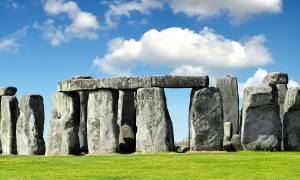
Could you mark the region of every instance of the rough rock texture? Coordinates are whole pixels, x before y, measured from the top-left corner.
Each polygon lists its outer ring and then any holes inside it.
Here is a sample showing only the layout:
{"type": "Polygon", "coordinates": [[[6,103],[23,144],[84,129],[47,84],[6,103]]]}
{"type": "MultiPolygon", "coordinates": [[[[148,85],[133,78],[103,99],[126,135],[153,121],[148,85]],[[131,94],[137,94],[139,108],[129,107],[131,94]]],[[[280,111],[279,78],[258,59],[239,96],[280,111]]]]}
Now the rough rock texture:
{"type": "Polygon", "coordinates": [[[52,107],[50,119],[49,124],[47,145],[46,152],[47,155],[60,155],[79,154],[80,152],[79,145],[78,130],[80,118],[79,97],[78,93],[68,93],[56,92],[52,97],[51,101],[52,107]]]}
{"type": "Polygon", "coordinates": [[[292,88],[287,91],[287,92],[284,109],[283,131],[283,142],[284,150],[299,151],[300,151],[300,88],[292,88]]]}
{"type": "Polygon", "coordinates": [[[163,88],[142,88],[137,90],[137,98],[136,121],[137,128],[136,141],[136,152],[156,152],[169,151],[174,150],[174,142],[172,122],[170,118],[169,113],[167,109],[166,100],[163,88]]]}
{"type": "Polygon", "coordinates": [[[273,73],[269,73],[263,80],[263,84],[275,85],[278,84],[288,84],[288,74],[284,72],[271,72],[273,73]]]}
{"type": "Polygon", "coordinates": [[[134,90],[140,88],[160,87],[177,88],[191,88],[196,87],[198,88],[203,87],[207,87],[209,82],[208,76],[173,76],[167,75],[169,76],[155,76],[133,77],[122,77],[110,78],[88,79],[84,79],[76,78],[71,79],[61,82],[59,82],[57,87],[58,91],[73,91],[92,90],[101,89],[134,90]]]}
{"type": "Polygon", "coordinates": [[[244,95],[243,118],[241,136],[241,140],[243,145],[243,149],[248,150],[270,150],[268,151],[280,150],[281,132],[281,123],[279,113],[279,108],[277,100],[277,91],[276,86],[272,88],[272,87],[264,85],[254,87],[249,87],[244,90],[244,95]]]}
{"type": "Polygon", "coordinates": [[[209,81],[209,80],[208,76],[179,76],[168,75],[164,76],[153,76],[151,77],[152,81],[151,86],[152,84],[152,87],[171,88],[203,88],[208,87],[209,81]]]}
{"type": "Polygon", "coordinates": [[[87,130],[88,140],[89,154],[114,153],[118,151],[119,147],[118,140],[117,115],[118,91],[112,90],[99,90],[89,93],[88,107],[88,111],[87,130]]]}
{"type": "Polygon", "coordinates": [[[239,104],[238,85],[237,78],[235,77],[228,76],[221,78],[217,79],[217,81],[216,85],[220,90],[221,93],[223,106],[224,122],[231,122],[232,124],[232,128],[233,134],[237,134],[239,129],[239,104]]]}
{"type": "Polygon", "coordinates": [[[280,110],[280,117],[281,121],[283,121],[284,111],[284,107],[285,99],[288,88],[286,84],[279,84],[277,85],[276,85],[278,92],[278,102],[280,110]]]}
{"type": "Polygon", "coordinates": [[[218,88],[210,87],[211,88],[206,88],[198,90],[193,88],[191,95],[191,101],[189,119],[189,127],[190,147],[192,151],[209,150],[207,151],[221,150],[223,142],[223,118],[222,101],[220,91],[218,88]]]}
{"type": "Polygon", "coordinates": [[[234,134],[231,139],[231,143],[235,151],[241,151],[242,149],[242,147],[241,138],[239,134],[234,134]]]}
{"type": "Polygon", "coordinates": [[[80,119],[78,135],[79,137],[80,151],[85,154],[88,153],[88,149],[87,134],[87,107],[89,92],[85,91],[81,91],[77,93],[79,93],[80,103],[80,119]]]}
{"type": "Polygon", "coordinates": [[[226,151],[234,151],[234,149],[231,142],[232,132],[232,123],[230,122],[224,122],[224,132],[223,147],[226,151]]]}
{"type": "Polygon", "coordinates": [[[17,88],[15,87],[0,87],[0,96],[14,96],[16,94],[17,90],[17,88]]]}
{"type": "Polygon", "coordinates": [[[19,115],[18,102],[17,98],[14,96],[2,96],[1,99],[1,115],[0,130],[2,149],[2,153],[5,154],[15,154],[17,153],[16,134],[16,123],[19,115]]]}
{"type": "Polygon", "coordinates": [[[19,107],[20,113],[19,117],[17,121],[16,130],[17,144],[18,154],[25,155],[41,155],[45,154],[45,142],[43,138],[44,122],[44,109],[43,100],[42,96],[38,95],[27,95],[22,97],[19,103],[19,107]]]}
{"type": "Polygon", "coordinates": [[[119,92],[118,105],[118,121],[117,119],[119,130],[119,142],[120,152],[123,153],[130,153],[135,152],[136,140],[135,141],[136,127],[136,122],[135,113],[136,115],[135,106],[135,96],[133,91],[124,91],[120,90],[119,92]]]}

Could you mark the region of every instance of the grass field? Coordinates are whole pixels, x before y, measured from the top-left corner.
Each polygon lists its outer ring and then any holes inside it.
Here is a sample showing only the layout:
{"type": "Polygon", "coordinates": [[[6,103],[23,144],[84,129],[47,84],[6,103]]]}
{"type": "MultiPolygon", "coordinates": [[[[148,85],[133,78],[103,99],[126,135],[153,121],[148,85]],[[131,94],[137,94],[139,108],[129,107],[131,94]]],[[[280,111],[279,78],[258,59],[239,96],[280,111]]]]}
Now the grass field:
{"type": "Polygon", "coordinates": [[[72,156],[62,157],[28,156],[0,156],[0,179],[127,179],[199,179],[300,179],[300,153],[292,152],[244,152],[234,153],[212,152],[210,153],[193,153],[181,154],[171,153],[149,154],[141,154],[121,155],[121,154],[97,156],[72,156]]]}

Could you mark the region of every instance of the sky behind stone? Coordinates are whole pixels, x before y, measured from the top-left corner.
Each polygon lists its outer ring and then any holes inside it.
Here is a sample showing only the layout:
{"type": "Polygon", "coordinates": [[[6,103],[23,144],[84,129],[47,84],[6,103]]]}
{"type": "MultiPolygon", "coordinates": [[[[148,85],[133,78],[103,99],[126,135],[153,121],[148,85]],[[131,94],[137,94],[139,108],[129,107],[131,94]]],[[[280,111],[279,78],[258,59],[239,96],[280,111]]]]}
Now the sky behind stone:
{"type": "MultiPolygon", "coordinates": [[[[112,0],[21,0],[0,0],[0,59],[1,63],[0,80],[0,86],[16,86],[18,90],[18,97],[27,94],[40,94],[44,96],[46,120],[45,130],[48,126],[48,119],[50,112],[50,97],[56,90],[56,83],[75,75],[90,75],[94,77],[105,77],[127,75],[151,75],[166,74],[189,75],[209,75],[212,85],[215,78],[227,74],[231,74],[238,77],[241,92],[244,87],[258,84],[267,72],[278,71],[288,71],[291,81],[289,86],[298,86],[300,60],[300,1],[296,0],[191,0],[134,0],[130,1],[112,0]]],[[[187,136],[187,126],[189,98],[190,89],[166,89],[169,110],[174,124],[175,139],[179,140],[187,136]]]]}

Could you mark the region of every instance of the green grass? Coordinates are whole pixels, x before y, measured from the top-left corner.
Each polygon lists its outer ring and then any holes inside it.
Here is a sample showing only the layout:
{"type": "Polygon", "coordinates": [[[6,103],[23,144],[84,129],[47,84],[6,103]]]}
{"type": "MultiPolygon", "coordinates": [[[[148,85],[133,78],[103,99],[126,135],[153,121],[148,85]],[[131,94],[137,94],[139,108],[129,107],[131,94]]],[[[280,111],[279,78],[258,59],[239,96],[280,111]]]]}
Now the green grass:
{"type": "Polygon", "coordinates": [[[0,156],[0,179],[94,179],[181,179],[273,179],[300,179],[300,153],[292,152],[245,152],[233,153],[214,152],[210,153],[195,153],[181,154],[171,153],[149,154],[137,154],[123,155],[119,154],[98,156],[75,156],[57,157],[35,156],[0,156]]]}

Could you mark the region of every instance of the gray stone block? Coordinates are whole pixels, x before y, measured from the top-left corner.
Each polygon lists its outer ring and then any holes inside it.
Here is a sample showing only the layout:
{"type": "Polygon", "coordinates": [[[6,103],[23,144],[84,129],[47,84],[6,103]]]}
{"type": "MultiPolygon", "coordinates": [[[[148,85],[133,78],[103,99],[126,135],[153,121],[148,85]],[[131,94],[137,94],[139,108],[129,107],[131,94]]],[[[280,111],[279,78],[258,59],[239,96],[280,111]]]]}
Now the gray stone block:
{"type": "Polygon", "coordinates": [[[117,111],[118,95],[118,91],[112,90],[97,90],[99,91],[90,92],[88,102],[88,109],[87,130],[88,140],[89,154],[93,154],[114,153],[119,150],[118,138],[117,125],[117,111]]]}
{"type": "Polygon", "coordinates": [[[80,117],[79,97],[78,93],[68,93],[56,92],[52,97],[51,101],[52,105],[51,115],[50,118],[48,132],[47,146],[46,151],[46,155],[63,155],[78,154],[80,153],[79,144],[78,132],[80,117]]]}
{"type": "Polygon", "coordinates": [[[164,88],[190,88],[195,87],[199,88],[208,86],[209,82],[208,76],[173,76],[167,75],[169,76],[151,76],[129,77],[103,78],[95,79],[85,79],[75,78],[71,79],[61,82],[59,82],[57,87],[58,91],[66,92],[71,91],[93,90],[102,89],[106,89],[129,90],[135,90],[139,88],[161,87],[164,88]]]}
{"type": "Polygon", "coordinates": [[[220,91],[218,88],[210,87],[209,88],[199,89],[193,89],[191,95],[191,101],[189,119],[189,127],[190,147],[192,151],[199,151],[203,150],[214,151],[222,150],[224,128],[223,130],[224,123],[223,125],[223,118],[222,101],[220,91]]]}
{"type": "Polygon", "coordinates": [[[287,91],[284,108],[283,132],[283,142],[284,150],[291,151],[300,151],[300,88],[292,88],[287,91]]]}
{"type": "Polygon", "coordinates": [[[242,147],[241,138],[239,134],[234,134],[231,139],[231,143],[235,151],[237,152],[242,150],[242,147]]]}
{"type": "Polygon", "coordinates": [[[224,122],[231,122],[232,124],[232,128],[233,134],[237,134],[239,129],[239,104],[238,85],[237,78],[235,77],[228,76],[221,78],[217,79],[216,87],[218,87],[219,88],[221,93],[223,106],[224,122]]]}
{"type": "Polygon", "coordinates": [[[17,153],[16,134],[16,124],[19,114],[18,101],[16,97],[14,96],[2,96],[1,99],[1,115],[0,130],[2,149],[2,153],[5,154],[15,154],[17,153]]]}
{"type": "Polygon", "coordinates": [[[79,128],[78,137],[79,135],[80,152],[86,154],[88,153],[88,149],[87,134],[87,107],[89,92],[87,91],[81,91],[77,93],[79,93],[80,103],[80,119],[79,128]]]}
{"type": "Polygon", "coordinates": [[[272,85],[281,84],[286,84],[287,86],[288,82],[288,74],[284,72],[271,72],[273,73],[269,73],[263,80],[263,84],[268,84],[272,85]]]}
{"type": "Polygon", "coordinates": [[[15,87],[0,87],[0,96],[14,96],[16,94],[17,90],[17,88],[15,87]]]}
{"type": "Polygon", "coordinates": [[[170,151],[174,150],[174,144],[173,129],[172,122],[170,118],[166,103],[166,100],[163,88],[142,88],[137,90],[137,98],[136,121],[137,128],[136,141],[136,152],[157,152],[170,151]]]}
{"type": "Polygon", "coordinates": [[[136,119],[135,102],[135,98],[134,91],[124,91],[120,90],[119,92],[118,105],[118,120],[119,134],[119,140],[120,152],[123,153],[130,153],[135,152],[136,142],[135,136],[136,132],[136,119]]]}
{"type": "Polygon", "coordinates": [[[25,155],[41,155],[45,154],[45,142],[43,137],[44,123],[44,107],[43,100],[42,96],[38,95],[27,95],[22,97],[19,103],[19,107],[20,113],[19,117],[17,121],[16,130],[17,144],[18,154],[25,155]]]}
{"type": "Polygon", "coordinates": [[[280,150],[281,132],[281,123],[279,113],[279,108],[277,100],[277,91],[276,87],[273,88],[269,86],[262,85],[255,87],[249,87],[244,90],[244,96],[243,117],[241,135],[241,140],[243,145],[243,149],[248,150],[267,150],[271,151],[280,150]]]}

